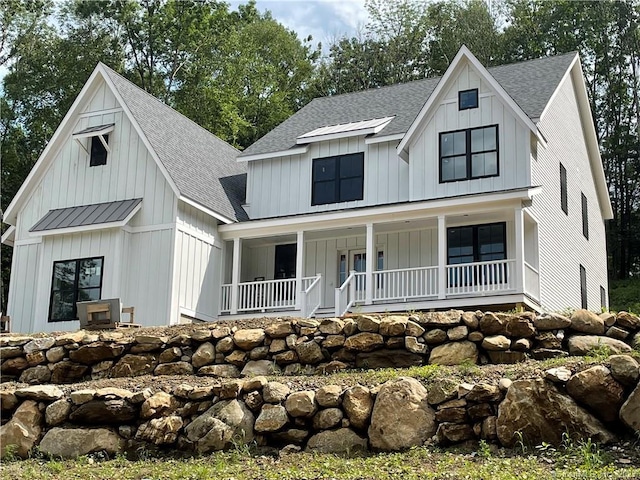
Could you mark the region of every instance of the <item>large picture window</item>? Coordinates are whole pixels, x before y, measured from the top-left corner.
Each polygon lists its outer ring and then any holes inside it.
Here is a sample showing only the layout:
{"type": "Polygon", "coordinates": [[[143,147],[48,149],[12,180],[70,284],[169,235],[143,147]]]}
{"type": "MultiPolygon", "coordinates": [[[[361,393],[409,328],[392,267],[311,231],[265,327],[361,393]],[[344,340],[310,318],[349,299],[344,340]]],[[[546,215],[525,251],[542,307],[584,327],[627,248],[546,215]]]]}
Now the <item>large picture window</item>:
{"type": "Polygon", "coordinates": [[[312,205],[319,205],[358,200],[363,200],[364,172],[364,153],[358,153],[331,157],[313,159],[312,184],[312,205]]]}
{"type": "Polygon", "coordinates": [[[76,302],[96,300],[101,298],[103,266],[104,257],[102,257],[53,262],[53,275],[51,295],[49,321],[53,322],[77,319],[76,302]]]}
{"type": "Polygon", "coordinates": [[[448,264],[456,264],[502,260],[506,259],[506,234],[505,223],[489,224],[447,228],[447,237],[448,264]]]}
{"type": "Polygon", "coordinates": [[[496,176],[499,175],[498,154],[498,129],[497,125],[485,127],[440,133],[439,155],[440,171],[440,183],[496,176]]]}

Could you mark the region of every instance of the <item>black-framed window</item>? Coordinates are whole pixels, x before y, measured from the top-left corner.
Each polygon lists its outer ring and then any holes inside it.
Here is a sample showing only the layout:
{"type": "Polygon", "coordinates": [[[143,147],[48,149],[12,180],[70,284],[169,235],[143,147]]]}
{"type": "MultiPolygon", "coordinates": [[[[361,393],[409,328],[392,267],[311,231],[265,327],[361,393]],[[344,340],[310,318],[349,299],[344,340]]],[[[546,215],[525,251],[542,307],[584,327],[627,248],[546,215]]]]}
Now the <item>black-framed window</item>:
{"type": "Polygon", "coordinates": [[[364,174],[364,153],[357,153],[330,157],[313,159],[312,176],[312,205],[319,205],[358,200],[363,200],[364,174]]]}
{"type": "Polygon", "coordinates": [[[464,90],[458,92],[458,102],[459,110],[464,110],[469,109],[478,108],[478,88],[474,89],[464,90]]]}
{"type": "MultiPolygon", "coordinates": [[[[99,136],[91,137],[90,164],[91,167],[95,166],[106,165],[107,161],[107,155],[108,153],[99,136]]],[[[107,145],[109,136],[105,133],[103,137],[107,145]]]]}
{"type": "Polygon", "coordinates": [[[449,265],[458,264],[489,261],[506,259],[506,223],[497,223],[458,227],[452,227],[447,229],[447,261],[449,265]]]}
{"type": "Polygon", "coordinates": [[[283,244],[275,246],[274,279],[279,279],[296,278],[296,266],[297,244],[283,244]]]}
{"type": "Polygon", "coordinates": [[[567,173],[566,169],[562,163],[560,163],[560,189],[561,203],[561,207],[564,213],[568,215],[568,202],[567,179],[567,173]]]}
{"type": "Polygon", "coordinates": [[[585,195],[581,191],[582,213],[582,229],[584,237],[588,240],[589,238],[589,233],[588,212],[588,208],[587,199],[585,195]]]}
{"type": "Polygon", "coordinates": [[[496,176],[499,175],[498,125],[440,133],[439,142],[440,183],[496,176]]]}
{"type": "Polygon", "coordinates": [[[588,305],[587,298],[587,289],[586,270],[584,266],[580,264],[580,282],[581,304],[581,309],[587,309],[588,305]]]}
{"type": "Polygon", "coordinates": [[[54,262],[50,303],[49,321],[53,322],[77,319],[76,302],[83,301],[99,300],[101,296],[104,257],[88,258],[54,262]]]}

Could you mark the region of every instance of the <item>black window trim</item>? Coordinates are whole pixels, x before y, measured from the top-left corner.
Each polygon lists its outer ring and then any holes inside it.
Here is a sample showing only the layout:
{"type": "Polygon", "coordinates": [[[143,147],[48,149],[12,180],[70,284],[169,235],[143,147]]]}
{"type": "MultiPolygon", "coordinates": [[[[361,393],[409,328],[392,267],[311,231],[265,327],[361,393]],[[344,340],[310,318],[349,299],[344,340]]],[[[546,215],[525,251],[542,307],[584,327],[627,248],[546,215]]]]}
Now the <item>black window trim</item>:
{"type": "Polygon", "coordinates": [[[588,309],[587,286],[587,280],[586,276],[587,276],[586,268],[580,263],[580,283],[581,305],[581,309],[588,309]]]}
{"type": "Polygon", "coordinates": [[[102,166],[107,165],[108,161],[109,153],[110,153],[108,149],[104,147],[99,137],[104,137],[105,143],[109,144],[109,132],[101,135],[97,135],[90,137],[89,154],[89,166],[91,167],[102,166]],[[95,140],[104,151],[104,160],[100,160],[94,159],[94,153],[93,144],[95,140]]]}
{"type": "Polygon", "coordinates": [[[588,203],[586,195],[581,191],[582,214],[582,231],[585,238],[589,241],[589,232],[588,211],[588,203]]]}
{"type": "Polygon", "coordinates": [[[461,225],[447,228],[447,265],[459,265],[457,264],[450,264],[449,243],[449,232],[451,229],[466,228],[473,228],[473,251],[474,263],[480,262],[479,257],[479,245],[477,231],[479,227],[489,227],[499,225],[503,227],[502,241],[504,246],[505,260],[508,259],[507,247],[507,233],[506,222],[494,222],[490,223],[469,225],[461,225]]]}
{"type": "Polygon", "coordinates": [[[365,167],[364,156],[364,152],[355,152],[316,158],[312,159],[311,192],[311,206],[324,205],[330,205],[347,202],[358,201],[362,201],[364,197],[365,167]],[[360,178],[360,176],[345,177],[344,179],[340,179],[340,164],[341,158],[359,156],[359,160],[362,164],[362,190],[360,198],[352,200],[340,200],[340,184],[341,180],[346,180],[356,178],[360,178]],[[336,159],[336,177],[334,181],[335,183],[335,198],[338,200],[331,202],[317,203],[315,196],[315,186],[316,182],[315,177],[315,165],[316,161],[327,160],[330,159],[336,159]]]}
{"type": "Polygon", "coordinates": [[[76,266],[78,266],[80,262],[87,260],[94,260],[101,259],[101,268],[100,283],[99,287],[91,287],[94,288],[99,288],[100,292],[100,298],[102,298],[102,293],[104,274],[104,256],[90,256],[92,257],[74,258],[63,260],[57,260],[53,262],[50,292],[49,310],[48,319],[48,323],[54,323],[66,321],[78,321],[76,301],[77,303],[77,296],[79,279],[77,274],[74,280],[74,302],[73,307],[75,314],[75,318],[67,319],[59,319],[53,320],[52,316],[55,274],[55,266],[59,263],[66,263],[74,261],[76,262],[76,266]]]}
{"type": "Polygon", "coordinates": [[[568,195],[567,176],[567,172],[566,168],[560,161],[560,192],[561,208],[564,213],[568,216],[568,195]]]}
{"type": "Polygon", "coordinates": [[[499,136],[499,124],[493,124],[476,127],[440,132],[438,140],[439,174],[439,183],[449,183],[487,178],[496,177],[500,175],[500,159],[499,136]],[[466,161],[466,177],[448,180],[443,180],[442,175],[442,162],[443,158],[451,158],[460,156],[462,155],[455,155],[441,156],[442,135],[457,133],[459,132],[466,132],[465,137],[466,149],[465,153],[466,161]],[[472,176],[471,171],[471,162],[472,154],[478,154],[496,152],[496,174],[477,176],[472,176]],[[486,129],[484,128],[495,127],[496,137],[496,146],[495,150],[484,150],[471,153],[471,132],[475,130],[486,129]]]}
{"type": "Polygon", "coordinates": [[[462,111],[477,108],[479,107],[479,89],[477,88],[471,88],[473,89],[469,89],[458,91],[458,107],[459,111],[462,111]],[[468,93],[470,92],[475,92],[476,100],[476,104],[475,106],[463,107],[461,105],[461,98],[462,94],[468,93]]]}

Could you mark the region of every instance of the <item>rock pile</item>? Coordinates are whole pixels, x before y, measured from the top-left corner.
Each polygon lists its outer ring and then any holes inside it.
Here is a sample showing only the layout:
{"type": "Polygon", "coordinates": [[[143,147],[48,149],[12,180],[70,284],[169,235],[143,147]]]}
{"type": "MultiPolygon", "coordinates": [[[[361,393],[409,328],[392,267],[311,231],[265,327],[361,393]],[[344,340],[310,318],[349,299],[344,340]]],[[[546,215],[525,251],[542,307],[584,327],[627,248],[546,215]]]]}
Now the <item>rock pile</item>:
{"type": "Polygon", "coordinates": [[[602,443],[612,442],[622,436],[640,435],[640,365],[630,355],[615,355],[606,362],[574,373],[564,366],[546,371],[545,378],[510,381],[504,378],[497,384],[435,384],[428,389],[416,379],[403,377],[375,387],[329,385],[314,389],[293,391],[287,384],[259,376],[243,379],[212,379],[209,385],[195,387],[185,383],[165,392],[148,389],[136,392],[115,388],[74,390],[67,394],[55,385],[39,385],[0,391],[3,424],[0,428],[0,453],[26,457],[35,445],[47,455],[69,458],[98,451],[115,452],[157,448],[197,453],[205,453],[255,441],[261,445],[311,451],[342,453],[360,450],[393,451],[431,443],[449,445],[469,440],[482,440],[511,447],[519,440],[533,444],[561,442],[565,433],[602,443]]]}
{"type": "Polygon", "coordinates": [[[0,371],[3,381],[14,380],[30,384],[72,383],[84,380],[145,375],[192,375],[235,378],[276,373],[293,374],[326,373],[348,368],[406,367],[425,364],[454,365],[464,363],[515,363],[529,358],[542,359],[572,355],[584,355],[595,349],[605,347],[615,353],[624,353],[640,347],[640,318],[627,313],[597,315],[585,310],[578,310],[569,318],[556,314],[469,312],[453,310],[409,316],[396,315],[382,316],[358,315],[345,318],[280,320],[264,328],[244,329],[230,328],[213,323],[194,330],[191,334],[181,334],[172,337],[135,332],[107,331],[99,333],[80,331],[52,337],[33,338],[28,336],[0,338],[0,371]]]}

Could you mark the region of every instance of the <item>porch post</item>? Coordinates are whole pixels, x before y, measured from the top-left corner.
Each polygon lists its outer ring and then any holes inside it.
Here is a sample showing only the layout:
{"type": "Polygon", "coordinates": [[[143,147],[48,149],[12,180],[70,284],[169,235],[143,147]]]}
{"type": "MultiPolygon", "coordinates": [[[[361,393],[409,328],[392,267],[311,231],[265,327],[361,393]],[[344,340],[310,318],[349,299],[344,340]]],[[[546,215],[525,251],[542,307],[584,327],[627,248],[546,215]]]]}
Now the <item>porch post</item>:
{"type": "Polygon", "coordinates": [[[296,286],[295,309],[299,311],[302,307],[302,298],[303,284],[302,279],[304,275],[303,268],[304,270],[304,231],[298,231],[297,234],[296,259],[296,286]]]}
{"type": "Polygon", "coordinates": [[[438,218],[438,288],[438,299],[446,299],[446,264],[447,260],[446,249],[446,219],[444,215],[439,215],[438,218]]]}
{"type": "Polygon", "coordinates": [[[365,283],[365,304],[370,306],[373,302],[373,278],[375,247],[374,225],[371,223],[366,224],[366,260],[365,283]]]}
{"type": "Polygon", "coordinates": [[[514,209],[515,229],[515,272],[510,273],[515,277],[515,289],[520,293],[524,292],[524,227],[523,210],[521,206],[519,206],[514,209]]]}
{"type": "Polygon", "coordinates": [[[239,286],[241,275],[241,265],[242,243],[242,238],[234,238],[233,241],[232,275],[231,300],[231,314],[238,314],[239,296],[239,286]]]}

